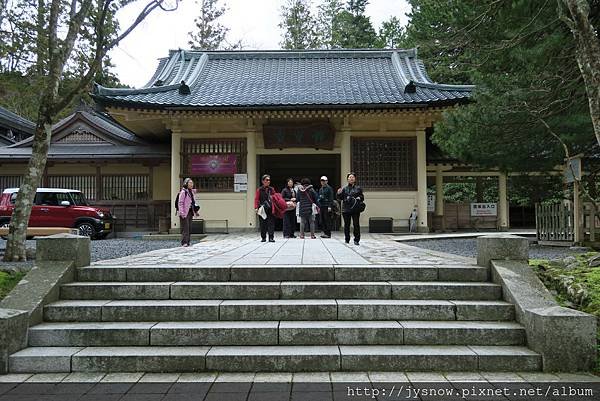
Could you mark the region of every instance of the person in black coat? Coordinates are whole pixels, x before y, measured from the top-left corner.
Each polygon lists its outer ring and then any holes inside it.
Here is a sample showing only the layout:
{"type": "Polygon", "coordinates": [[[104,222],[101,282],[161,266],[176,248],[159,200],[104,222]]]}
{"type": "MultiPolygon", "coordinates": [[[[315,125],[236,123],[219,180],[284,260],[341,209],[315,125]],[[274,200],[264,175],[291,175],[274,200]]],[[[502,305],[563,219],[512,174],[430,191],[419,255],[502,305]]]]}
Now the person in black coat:
{"type": "MultiPolygon", "coordinates": [[[[286,211],[283,218],[283,234],[284,238],[297,238],[294,234],[295,227],[296,221],[296,209],[291,209],[293,210],[286,211]]],[[[292,178],[288,178],[286,181],[286,187],[282,190],[281,194],[286,202],[296,202],[296,191],[294,188],[294,182],[292,178]]]]}
{"type": "Polygon", "coordinates": [[[320,236],[323,238],[331,238],[331,218],[330,214],[332,211],[332,206],[334,199],[334,190],[328,184],[328,180],[327,176],[322,176],[320,179],[321,183],[321,187],[318,192],[319,196],[320,212],[320,218],[323,235],[320,236]]]}
{"type": "Polygon", "coordinates": [[[299,203],[299,215],[301,219],[300,226],[300,238],[303,239],[305,226],[309,224],[312,239],[316,239],[315,232],[315,216],[313,213],[313,204],[319,206],[317,194],[310,182],[309,178],[303,178],[297,194],[299,203]]]}
{"type": "Polygon", "coordinates": [[[271,180],[270,175],[266,174],[261,177],[262,185],[256,190],[255,197],[255,213],[261,206],[265,206],[266,220],[259,216],[261,237],[261,242],[266,242],[267,231],[269,238],[269,242],[275,242],[274,237],[274,220],[275,218],[272,213],[272,201],[271,197],[275,192],[274,188],[270,186],[271,180]]]}
{"type": "Polygon", "coordinates": [[[350,226],[351,220],[353,225],[354,244],[359,246],[360,238],[360,225],[359,220],[361,211],[360,207],[360,203],[364,202],[364,195],[362,189],[356,183],[356,175],[350,172],[347,176],[348,185],[342,188],[339,188],[337,192],[337,197],[342,203],[342,214],[344,225],[345,242],[350,243],[350,226]]]}

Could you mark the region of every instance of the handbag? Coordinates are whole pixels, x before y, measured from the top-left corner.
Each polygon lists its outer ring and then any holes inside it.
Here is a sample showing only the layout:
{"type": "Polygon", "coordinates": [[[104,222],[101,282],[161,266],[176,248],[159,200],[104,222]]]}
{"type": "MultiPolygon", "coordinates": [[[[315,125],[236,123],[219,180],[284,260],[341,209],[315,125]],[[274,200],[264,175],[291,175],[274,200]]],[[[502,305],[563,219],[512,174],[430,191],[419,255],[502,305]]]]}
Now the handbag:
{"type": "Polygon", "coordinates": [[[318,205],[316,204],[312,198],[312,197],[309,192],[307,192],[307,196],[308,196],[312,203],[312,215],[317,215],[320,213],[320,209],[318,205]]]}
{"type": "Polygon", "coordinates": [[[286,206],[287,204],[286,211],[291,211],[296,209],[296,203],[292,201],[286,201],[286,206]]]}

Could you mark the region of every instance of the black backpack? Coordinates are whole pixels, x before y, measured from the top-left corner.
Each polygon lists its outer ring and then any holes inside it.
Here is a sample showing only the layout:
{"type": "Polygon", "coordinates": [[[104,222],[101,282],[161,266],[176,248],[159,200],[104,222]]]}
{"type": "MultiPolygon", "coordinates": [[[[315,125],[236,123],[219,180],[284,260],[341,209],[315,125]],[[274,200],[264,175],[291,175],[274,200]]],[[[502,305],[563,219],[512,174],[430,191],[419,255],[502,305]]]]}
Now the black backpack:
{"type": "Polygon", "coordinates": [[[175,210],[178,211],[179,193],[180,194],[179,192],[176,196],[174,204],[175,210]]]}

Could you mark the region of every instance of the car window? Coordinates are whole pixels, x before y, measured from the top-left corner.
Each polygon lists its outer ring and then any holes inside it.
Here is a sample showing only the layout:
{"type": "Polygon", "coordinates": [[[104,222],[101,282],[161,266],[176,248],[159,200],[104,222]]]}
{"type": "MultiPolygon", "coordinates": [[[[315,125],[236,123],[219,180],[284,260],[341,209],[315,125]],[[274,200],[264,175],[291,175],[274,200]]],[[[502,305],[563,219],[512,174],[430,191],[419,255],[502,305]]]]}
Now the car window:
{"type": "Polygon", "coordinates": [[[88,206],[87,200],[83,194],[84,193],[78,192],[72,192],[68,194],[72,197],[72,201],[74,201],[74,204],[78,206],[88,206]]]}
{"type": "Polygon", "coordinates": [[[58,205],[62,204],[60,203],[64,201],[70,202],[68,203],[71,204],[73,203],[71,198],[68,193],[58,193],[56,194],[58,201],[58,205]]]}
{"type": "Polygon", "coordinates": [[[9,200],[10,204],[14,205],[16,201],[17,195],[19,193],[15,192],[13,193],[12,193],[9,200]]]}
{"type": "Polygon", "coordinates": [[[57,195],[59,194],[55,193],[48,192],[46,193],[38,193],[36,196],[36,200],[37,200],[36,204],[46,206],[57,206],[59,205],[59,201],[57,195]]]}

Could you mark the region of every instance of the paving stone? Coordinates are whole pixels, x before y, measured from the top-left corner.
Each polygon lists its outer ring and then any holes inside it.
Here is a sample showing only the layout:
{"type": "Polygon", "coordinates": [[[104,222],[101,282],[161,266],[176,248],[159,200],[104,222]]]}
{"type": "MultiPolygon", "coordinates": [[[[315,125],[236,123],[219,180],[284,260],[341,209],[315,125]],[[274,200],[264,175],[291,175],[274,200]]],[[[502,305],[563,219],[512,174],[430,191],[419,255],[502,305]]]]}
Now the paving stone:
{"type": "Polygon", "coordinates": [[[248,266],[241,265],[231,266],[231,280],[234,281],[330,281],[334,280],[334,269],[332,265],[300,265],[296,266],[284,265],[248,266]]]}
{"type": "Polygon", "coordinates": [[[273,345],[278,343],[278,321],[219,321],[213,322],[169,322],[156,324],[150,332],[150,341],[152,345],[168,345],[172,346],[197,345],[273,345]]]}
{"type": "Polygon", "coordinates": [[[474,283],[466,282],[408,282],[391,281],[393,299],[436,299],[459,300],[498,300],[501,296],[501,286],[487,282],[474,283]]]}
{"type": "Polygon", "coordinates": [[[404,372],[399,372],[377,371],[368,371],[368,375],[372,383],[395,382],[404,382],[409,383],[408,378],[404,372]]]}
{"type": "Polygon", "coordinates": [[[283,281],[281,284],[281,297],[288,299],[296,299],[300,298],[311,299],[321,299],[325,298],[348,299],[352,298],[369,299],[375,298],[382,299],[391,298],[391,285],[385,282],[350,282],[346,281],[326,282],[295,282],[283,281]]]}
{"type": "Polygon", "coordinates": [[[336,301],[331,299],[315,300],[310,299],[286,300],[228,300],[224,301],[219,305],[220,319],[223,320],[333,320],[337,319],[337,306],[336,301]]]}
{"type": "Polygon", "coordinates": [[[338,370],[340,365],[338,346],[259,346],[233,347],[213,346],[206,356],[207,369],[221,371],[307,371],[338,370]]]}
{"type": "Polygon", "coordinates": [[[169,299],[169,291],[170,283],[160,282],[147,282],[139,283],[129,282],[125,283],[121,282],[77,282],[62,285],[60,294],[61,298],[65,300],[82,299],[86,300],[119,299],[169,299]]]}
{"type": "Polygon", "coordinates": [[[340,346],[343,370],[386,370],[413,371],[429,371],[442,370],[446,371],[477,370],[477,356],[470,348],[463,346],[408,346],[340,346]]]}
{"type": "Polygon", "coordinates": [[[80,347],[29,347],[9,356],[9,370],[13,373],[46,373],[71,372],[71,357],[83,349],[80,347]]]}
{"type": "Polygon", "coordinates": [[[97,383],[101,381],[105,377],[105,373],[83,372],[77,372],[75,373],[71,373],[62,381],[65,383],[97,383]]]}
{"type": "Polygon", "coordinates": [[[513,372],[506,372],[484,371],[480,371],[481,375],[490,382],[501,382],[499,383],[506,382],[504,383],[513,382],[527,382],[522,377],[517,374],[513,372]]]}
{"type": "Polygon", "coordinates": [[[67,301],[61,300],[59,301],[50,303],[44,307],[44,320],[48,322],[58,321],[63,322],[79,322],[102,321],[102,306],[110,302],[109,300],[87,300],[67,301]]]}
{"type": "Polygon", "coordinates": [[[288,322],[282,321],[279,326],[279,344],[284,345],[326,345],[349,344],[402,344],[403,338],[402,327],[397,322],[391,321],[290,321],[288,322]]]}
{"type": "Polygon", "coordinates": [[[106,304],[102,308],[102,320],[107,321],[192,321],[215,320],[219,320],[219,305],[223,302],[220,300],[131,300],[127,301],[112,301],[106,304]]]}
{"type": "Polygon", "coordinates": [[[134,373],[125,373],[119,372],[121,373],[107,373],[101,381],[103,383],[134,383],[139,381],[144,374],[144,373],[140,372],[134,373]]]}
{"type": "Polygon", "coordinates": [[[150,329],[155,323],[143,323],[135,322],[119,323],[106,322],[102,323],[44,323],[33,327],[29,329],[29,345],[46,347],[53,346],[65,347],[74,346],[117,346],[149,345],[150,329]]]}
{"type": "Polygon", "coordinates": [[[355,382],[366,383],[370,383],[369,375],[365,372],[331,372],[330,375],[331,382],[344,383],[355,382]]]}
{"type": "Polygon", "coordinates": [[[380,299],[376,300],[337,300],[338,308],[338,318],[342,320],[433,320],[455,320],[455,314],[454,306],[451,302],[436,300],[393,300],[380,299]]]}
{"type": "Polygon", "coordinates": [[[147,383],[151,383],[155,382],[160,383],[173,383],[178,381],[180,374],[176,373],[145,373],[138,382],[147,383]]]}
{"type": "Polygon", "coordinates": [[[487,380],[482,376],[480,372],[448,372],[443,374],[447,380],[451,382],[487,382],[487,380]]]}
{"type": "Polygon", "coordinates": [[[184,372],[205,370],[205,357],[209,347],[87,347],[73,357],[72,364],[73,371],[128,372],[140,371],[147,372],[184,372]]]}
{"type": "Polygon", "coordinates": [[[447,380],[443,374],[438,372],[407,372],[406,374],[410,382],[414,383],[417,382],[436,382],[438,383],[443,382],[447,382],[447,380]]]}
{"type": "Polygon", "coordinates": [[[0,375],[0,383],[20,383],[24,382],[32,376],[32,374],[15,374],[12,373],[4,375],[0,375]]]}
{"type": "Polygon", "coordinates": [[[521,325],[514,322],[459,321],[400,321],[404,332],[404,344],[416,344],[433,345],[437,344],[450,345],[522,345],[525,341],[525,330],[521,325]]]}
{"type": "Polygon", "coordinates": [[[67,373],[45,373],[41,374],[36,374],[27,379],[25,383],[59,383],[63,381],[67,377],[67,373]]]}
{"type": "Polygon", "coordinates": [[[563,381],[557,375],[549,373],[537,372],[515,372],[525,380],[530,383],[539,382],[556,382],[563,381]]]}
{"type": "Polygon", "coordinates": [[[293,374],[289,372],[285,372],[269,373],[260,372],[256,373],[254,381],[256,383],[291,383],[293,374]]]}
{"type": "Polygon", "coordinates": [[[214,382],[216,380],[217,374],[216,372],[198,372],[196,373],[182,373],[179,377],[178,382],[183,383],[193,382],[210,383],[214,382]]]}
{"type": "Polygon", "coordinates": [[[171,298],[174,299],[276,299],[280,298],[280,286],[279,282],[208,282],[204,283],[194,282],[176,282],[171,287],[171,298]]]}

